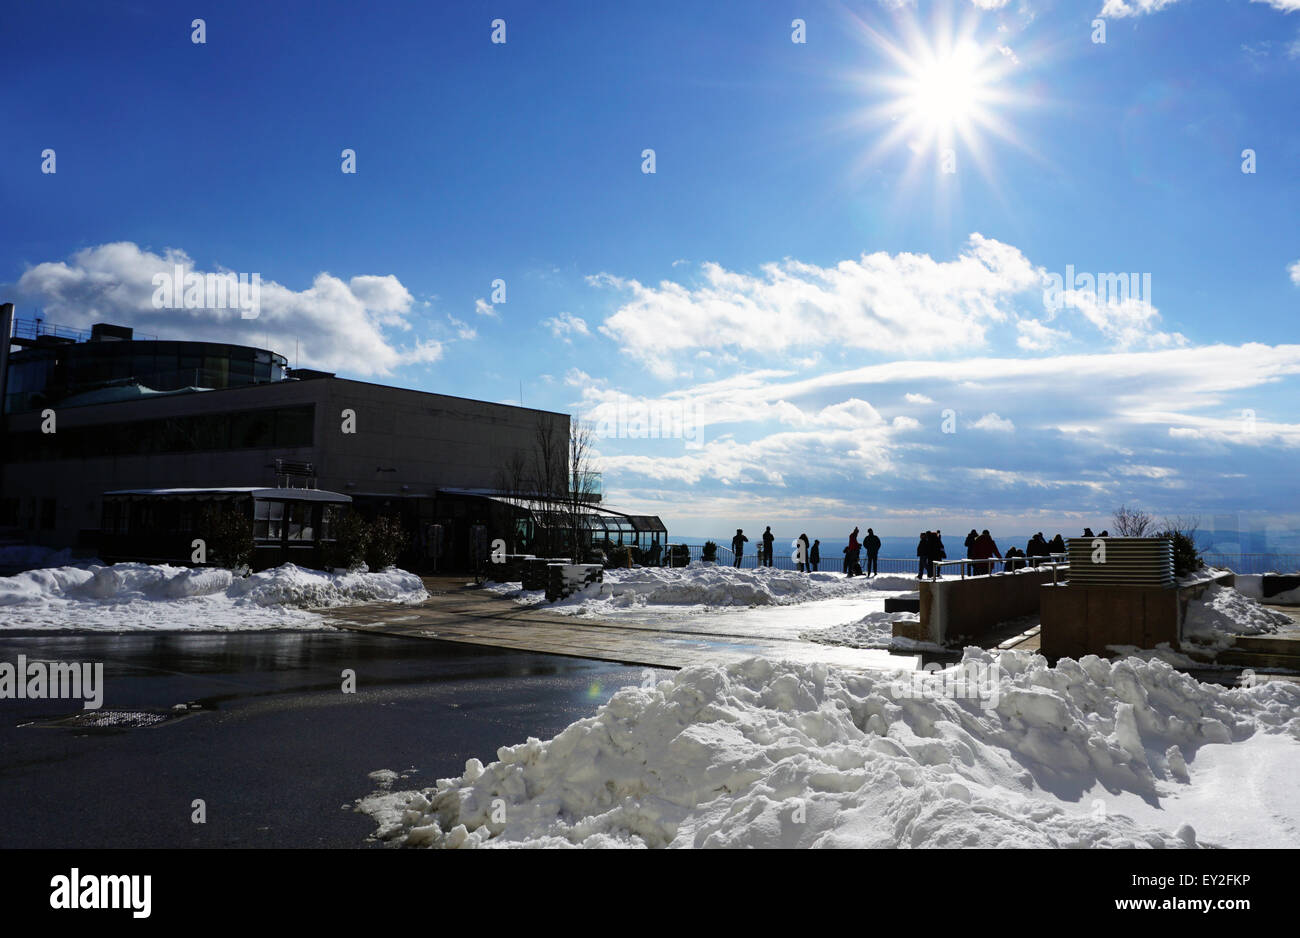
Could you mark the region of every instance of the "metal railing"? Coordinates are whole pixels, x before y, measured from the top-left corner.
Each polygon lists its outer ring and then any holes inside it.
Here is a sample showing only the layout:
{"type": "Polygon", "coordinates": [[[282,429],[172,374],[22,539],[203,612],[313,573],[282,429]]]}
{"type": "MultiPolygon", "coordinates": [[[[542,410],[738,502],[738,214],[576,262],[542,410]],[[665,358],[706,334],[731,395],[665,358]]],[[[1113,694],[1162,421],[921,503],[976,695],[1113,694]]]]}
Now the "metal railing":
{"type": "Polygon", "coordinates": [[[941,578],[942,568],[957,565],[959,569],[959,578],[964,579],[969,576],[1013,575],[1041,568],[1051,567],[1053,574],[1053,584],[1058,583],[1057,570],[1069,568],[1067,553],[1051,553],[1046,555],[1041,555],[998,559],[998,558],[981,559],[963,558],[931,562],[932,570],[928,578],[932,580],[941,578]],[[994,567],[1001,562],[1003,570],[995,570],[994,567]]]}
{"type": "Polygon", "coordinates": [[[1237,574],[1258,574],[1271,572],[1286,573],[1300,572],[1300,554],[1290,553],[1273,553],[1202,553],[1202,558],[1208,566],[1228,569],[1237,574]]]}

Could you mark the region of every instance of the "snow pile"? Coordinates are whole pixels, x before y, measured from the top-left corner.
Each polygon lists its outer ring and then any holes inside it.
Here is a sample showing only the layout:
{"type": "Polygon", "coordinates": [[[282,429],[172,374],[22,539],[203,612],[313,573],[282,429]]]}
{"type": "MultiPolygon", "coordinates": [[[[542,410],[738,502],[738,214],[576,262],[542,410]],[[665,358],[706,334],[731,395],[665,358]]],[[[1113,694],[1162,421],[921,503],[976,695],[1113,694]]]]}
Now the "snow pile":
{"type": "Polygon", "coordinates": [[[428,597],[419,578],[404,571],[325,573],[288,564],[238,579],[225,569],[124,563],[109,566],[63,567],[33,570],[0,579],[0,628],[33,629],[83,629],[117,631],[160,629],[222,630],[324,627],[320,616],[306,611],[310,607],[334,606],[373,601],[420,602],[428,597]]]}
{"type": "Polygon", "coordinates": [[[1200,747],[1284,733],[1272,764],[1293,779],[1285,801],[1295,815],[1294,776],[1300,765],[1300,687],[1277,681],[1246,690],[1204,685],[1158,661],[1063,660],[1053,669],[1039,656],[971,649],[960,667],[980,669],[989,677],[980,697],[915,691],[911,674],[854,673],[756,658],[730,666],[689,668],[651,688],[625,687],[593,716],[576,722],[552,739],[500,748],[495,764],[467,761],[465,774],[420,792],[376,792],[358,804],[379,823],[378,837],[407,846],[946,847],[1186,846],[1196,844],[1195,828],[1161,815],[1162,824],[1142,824],[1104,808],[1108,800],[1136,794],[1140,805],[1190,789],[1191,767],[1200,747]]]}
{"type": "MultiPolygon", "coordinates": [[[[1243,575],[1238,573],[1235,577],[1235,588],[1240,592],[1259,601],[1265,600],[1263,593],[1263,579],[1265,574],[1243,575]]],[[[1280,592],[1267,597],[1267,601],[1272,604],[1283,605],[1300,605],[1300,588],[1280,592]]],[[[1266,574],[1273,576],[1278,574],[1266,574]]]]}
{"type": "MultiPolygon", "coordinates": [[[[788,605],[837,597],[864,595],[870,590],[866,580],[829,572],[803,573],[775,568],[737,569],[732,567],[699,565],[679,568],[648,567],[627,569],[613,568],[604,571],[604,580],[550,606],[558,611],[582,615],[600,615],[632,607],[655,606],[680,606],[701,608],[788,605]]],[[[531,594],[515,591],[502,593],[522,602],[532,601],[531,594]]]]}
{"type": "Polygon", "coordinates": [[[829,645],[836,645],[857,648],[887,648],[894,644],[893,633],[893,623],[900,620],[915,620],[918,614],[911,612],[872,612],[856,622],[844,623],[820,630],[804,632],[799,637],[806,640],[829,645]]]}
{"type": "Polygon", "coordinates": [[[1286,615],[1267,608],[1234,588],[1214,585],[1208,588],[1200,598],[1189,601],[1183,627],[1183,636],[1204,644],[1227,645],[1231,635],[1253,635],[1269,633],[1296,626],[1294,621],[1286,615]]]}
{"type": "Polygon", "coordinates": [[[885,591],[917,591],[919,578],[912,576],[893,574],[885,574],[869,577],[868,584],[871,589],[885,591]]]}

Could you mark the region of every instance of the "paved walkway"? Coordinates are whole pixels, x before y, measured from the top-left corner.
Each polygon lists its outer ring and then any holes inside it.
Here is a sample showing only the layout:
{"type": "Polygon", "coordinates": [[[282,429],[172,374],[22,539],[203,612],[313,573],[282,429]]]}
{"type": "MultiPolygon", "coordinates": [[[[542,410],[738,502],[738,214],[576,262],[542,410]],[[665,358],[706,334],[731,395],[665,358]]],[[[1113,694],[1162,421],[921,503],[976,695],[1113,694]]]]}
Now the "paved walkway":
{"type": "Polygon", "coordinates": [[[882,651],[826,645],[800,640],[781,628],[763,636],[737,622],[731,629],[722,616],[699,616],[692,621],[664,623],[645,621],[612,622],[559,614],[524,606],[486,590],[466,586],[465,577],[424,577],[430,599],[416,607],[379,603],[320,610],[331,625],[346,629],[597,659],[625,664],[674,669],[701,664],[726,664],[759,655],[808,663],[819,662],[864,670],[916,668],[916,658],[882,651]]]}

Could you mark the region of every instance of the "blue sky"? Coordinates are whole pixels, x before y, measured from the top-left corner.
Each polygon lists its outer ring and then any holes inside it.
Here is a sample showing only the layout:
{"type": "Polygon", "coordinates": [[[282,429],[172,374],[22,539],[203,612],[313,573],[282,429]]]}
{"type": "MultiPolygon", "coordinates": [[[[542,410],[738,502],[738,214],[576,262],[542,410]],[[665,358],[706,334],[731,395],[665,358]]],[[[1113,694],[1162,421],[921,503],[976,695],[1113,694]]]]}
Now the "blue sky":
{"type": "Polygon", "coordinates": [[[1,88],[0,295],[71,327],[108,319],[163,337],[199,335],[262,345],[347,376],[496,401],[523,401],[594,421],[610,503],[659,513],[681,534],[712,534],[738,525],[837,531],[847,520],[893,534],[977,524],[1016,531],[1094,525],[1122,502],[1244,527],[1296,527],[1300,300],[1300,0],[1044,1],[797,3],[226,4],[182,13],[171,4],[8,4],[0,14],[6,80],[1,88]],[[195,271],[258,272],[265,287],[256,321],[229,310],[155,310],[151,275],[177,262],[195,271]],[[1080,287],[1063,304],[1046,302],[1043,284],[1074,272],[1149,274],[1150,294],[1117,298],[1080,287]],[[666,439],[636,439],[638,413],[683,432],[666,439]],[[206,43],[191,42],[193,16],[205,17],[206,43]],[[356,174],[340,172],[342,149],[356,151],[356,174]],[[491,42],[494,18],[506,20],[506,43],[491,42]],[[792,20],[804,21],[806,42],[792,43],[792,20]],[[505,281],[506,302],[491,303],[495,279],[505,281]],[[56,173],[42,173],[45,150],[55,150],[56,173]],[[644,149],[654,149],[655,173],[642,172],[644,149]]]}

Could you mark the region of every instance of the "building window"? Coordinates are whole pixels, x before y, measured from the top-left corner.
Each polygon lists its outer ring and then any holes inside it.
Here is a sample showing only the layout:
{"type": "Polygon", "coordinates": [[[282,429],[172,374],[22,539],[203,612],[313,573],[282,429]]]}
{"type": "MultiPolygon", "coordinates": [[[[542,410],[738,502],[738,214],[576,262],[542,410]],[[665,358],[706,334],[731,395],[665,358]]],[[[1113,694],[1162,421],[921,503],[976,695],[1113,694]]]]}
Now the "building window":
{"type": "Polygon", "coordinates": [[[311,514],[313,506],[307,503],[299,502],[291,502],[286,505],[287,525],[287,539],[291,541],[312,541],[314,537],[314,529],[312,523],[311,514]]]}
{"type": "Polygon", "coordinates": [[[340,509],[338,505],[323,505],[320,524],[321,530],[320,537],[321,541],[335,541],[335,529],[339,517],[340,509]]]}
{"type": "Polygon", "coordinates": [[[280,501],[257,500],[255,504],[254,519],[254,540],[278,542],[281,538],[282,525],[285,505],[280,501]]]}

